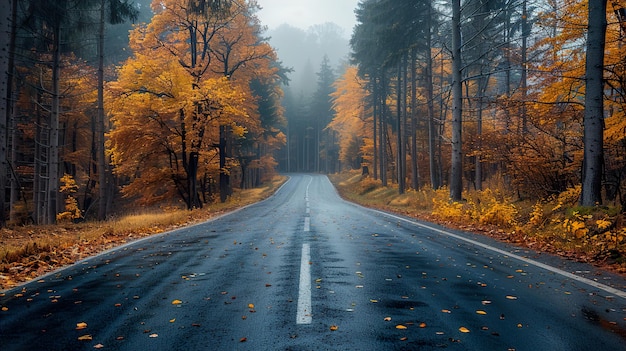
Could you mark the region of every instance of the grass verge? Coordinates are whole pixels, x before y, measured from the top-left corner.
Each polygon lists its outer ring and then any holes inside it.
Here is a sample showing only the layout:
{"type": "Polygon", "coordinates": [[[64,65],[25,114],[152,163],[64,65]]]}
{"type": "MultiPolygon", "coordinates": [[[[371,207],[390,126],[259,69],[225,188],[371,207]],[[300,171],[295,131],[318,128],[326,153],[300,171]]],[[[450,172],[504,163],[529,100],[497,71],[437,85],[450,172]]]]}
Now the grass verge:
{"type": "Polygon", "coordinates": [[[210,204],[201,209],[189,210],[167,208],[134,213],[100,222],[71,223],[45,226],[34,225],[0,229],[0,290],[5,290],[59,268],[104,251],[137,239],[205,221],[223,213],[263,200],[272,194],[286,181],[286,177],[276,176],[272,181],[259,188],[242,190],[237,190],[226,203],[210,204]]]}
{"type": "Polygon", "coordinates": [[[427,189],[418,191],[410,190],[400,196],[395,185],[384,187],[377,181],[369,177],[364,177],[358,172],[348,172],[330,176],[332,182],[344,198],[362,205],[405,215],[414,218],[440,224],[448,227],[487,235],[503,241],[587,263],[622,274],[626,274],[626,214],[618,207],[612,206],[585,208],[577,206],[580,191],[580,187],[570,189],[558,195],[536,202],[518,200],[511,194],[497,186],[489,190],[464,192],[462,202],[450,202],[448,189],[433,190],[427,189]]]}

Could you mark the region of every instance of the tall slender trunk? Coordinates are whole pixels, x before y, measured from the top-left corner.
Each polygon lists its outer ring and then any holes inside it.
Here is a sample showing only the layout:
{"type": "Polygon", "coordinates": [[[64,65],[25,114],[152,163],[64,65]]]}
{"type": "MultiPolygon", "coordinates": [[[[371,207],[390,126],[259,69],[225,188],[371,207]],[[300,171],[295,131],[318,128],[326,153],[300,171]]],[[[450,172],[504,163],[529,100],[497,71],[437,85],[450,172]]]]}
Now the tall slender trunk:
{"type": "Polygon", "coordinates": [[[452,0],[452,6],[452,86],[453,108],[452,114],[451,163],[450,198],[454,201],[460,201],[462,198],[462,178],[463,174],[462,149],[462,84],[461,40],[461,33],[460,12],[461,14],[460,0],[452,0]]]}
{"type": "Polygon", "coordinates": [[[100,15],[97,51],[98,59],[98,68],[97,75],[98,83],[97,110],[95,128],[95,136],[96,156],[98,173],[98,193],[99,197],[98,206],[98,220],[104,220],[107,215],[107,198],[109,195],[107,191],[107,172],[105,156],[105,149],[104,145],[105,141],[104,104],[104,50],[105,28],[105,8],[106,0],[100,0],[100,15]]]}
{"type": "Polygon", "coordinates": [[[584,134],[583,138],[584,144],[582,191],[580,203],[584,206],[593,206],[602,203],[601,188],[604,158],[603,147],[604,118],[603,97],[604,82],[603,77],[604,68],[603,64],[607,22],[606,17],[607,0],[589,1],[588,10],[588,30],[585,73],[586,71],[586,88],[584,118],[584,134]]]}
{"type": "Polygon", "coordinates": [[[60,201],[58,201],[59,189],[59,173],[60,169],[59,158],[59,128],[60,106],[60,55],[60,25],[54,29],[53,57],[52,70],[52,88],[51,92],[52,96],[49,124],[49,128],[48,173],[48,180],[47,199],[46,204],[47,208],[43,224],[51,224],[56,223],[56,215],[59,211],[60,201]]]}
{"type": "Polygon", "coordinates": [[[429,167],[431,186],[434,189],[439,189],[441,185],[438,168],[437,157],[436,155],[437,151],[436,147],[438,136],[435,120],[434,91],[433,75],[434,75],[432,52],[432,32],[431,17],[432,7],[429,6],[429,14],[427,18],[428,32],[426,40],[427,40],[427,48],[428,52],[426,56],[426,73],[425,77],[426,81],[427,105],[428,111],[428,140],[429,162],[429,167]]]}
{"type": "Polygon", "coordinates": [[[387,165],[388,159],[386,151],[387,135],[386,122],[387,118],[386,97],[387,93],[386,88],[387,83],[385,74],[383,69],[381,76],[381,93],[379,97],[380,111],[380,146],[379,144],[380,152],[380,170],[381,182],[384,187],[388,185],[387,169],[387,165]]]}
{"type": "Polygon", "coordinates": [[[226,168],[227,150],[227,133],[226,126],[219,126],[219,158],[220,170],[219,177],[220,199],[222,203],[225,202],[230,194],[230,177],[226,168]]]}
{"type": "Polygon", "coordinates": [[[527,0],[524,0],[522,6],[522,38],[521,57],[522,67],[521,76],[522,102],[521,110],[520,114],[522,119],[522,134],[526,134],[528,131],[527,123],[526,102],[528,92],[527,85],[528,70],[527,47],[528,36],[530,35],[530,24],[528,20],[527,4],[527,0]]]}
{"type": "Polygon", "coordinates": [[[418,127],[417,118],[417,83],[416,60],[417,50],[413,48],[411,55],[411,62],[410,66],[411,74],[411,130],[411,187],[415,190],[420,188],[419,179],[419,173],[417,153],[417,131],[418,127]]]}
{"type": "Polygon", "coordinates": [[[400,59],[398,63],[396,95],[396,135],[397,148],[396,155],[396,167],[398,187],[399,194],[403,194],[405,191],[405,176],[403,172],[405,161],[403,158],[404,140],[403,136],[404,128],[402,118],[403,115],[402,110],[403,106],[402,102],[404,93],[403,88],[403,72],[402,67],[403,63],[403,59],[400,59]]]}
{"type": "Polygon", "coordinates": [[[0,16],[0,227],[4,227],[6,223],[6,219],[7,215],[5,205],[5,198],[9,172],[8,157],[8,136],[12,106],[11,101],[12,72],[11,58],[13,51],[11,47],[11,43],[13,39],[15,1],[4,1],[2,6],[3,10],[0,16]]]}
{"type": "Polygon", "coordinates": [[[373,170],[373,176],[375,180],[378,180],[378,134],[377,134],[379,114],[378,105],[378,85],[375,78],[373,80],[373,108],[372,106],[373,114],[373,162],[372,166],[373,170]]]}

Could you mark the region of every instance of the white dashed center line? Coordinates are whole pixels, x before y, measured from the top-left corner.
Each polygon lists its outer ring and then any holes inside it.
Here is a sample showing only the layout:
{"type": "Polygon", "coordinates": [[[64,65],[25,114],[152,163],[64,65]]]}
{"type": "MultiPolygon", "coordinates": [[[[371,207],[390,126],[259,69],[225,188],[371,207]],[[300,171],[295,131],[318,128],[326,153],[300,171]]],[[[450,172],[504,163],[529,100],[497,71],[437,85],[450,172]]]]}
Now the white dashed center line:
{"type": "Polygon", "coordinates": [[[296,321],[297,324],[310,324],[312,321],[311,298],[311,285],[310,262],[310,246],[308,243],[304,243],[302,247],[301,264],[300,269],[299,292],[296,321]]]}

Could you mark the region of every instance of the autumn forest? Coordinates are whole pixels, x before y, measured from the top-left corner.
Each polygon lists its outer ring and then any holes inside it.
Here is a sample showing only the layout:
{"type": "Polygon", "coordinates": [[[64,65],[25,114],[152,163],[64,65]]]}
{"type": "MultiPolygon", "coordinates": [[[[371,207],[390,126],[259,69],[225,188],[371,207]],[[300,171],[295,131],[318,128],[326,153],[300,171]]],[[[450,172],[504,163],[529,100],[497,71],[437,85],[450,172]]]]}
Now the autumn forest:
{"type": "MultiPolygon", "coordinates": [[[[626,207],[626,2],[622,0],[447,0],[435,1],[361,0],[355,11],[357,22],[349,40],[351,54],[336,67],[326,56],[308,84],[312,91],[300,105],[289,103],[291,73],[269,41],[265,28],[256,15],[263,1],[247,0],[4,0],[0,42],[0,98],[0,187],[5,190],[5,203],[0,212],[1,225],[46,224],[84,220],[103,220],[131,208],[160,206],[193,209],[228,200],[235,189],[256,188],[280,172],[359,172],[362,189],[387,186],[401,194],[433,191],[434,213],[488,222],[487,217],[521,212],[515,203],[533,204],[523,221],[545,223],[547,214],[565,206],[571,209],[557,223],[566,234],[592,242],[600,236],[610,238],[612,250],[624,250],[626,231],[620,221],[626,207]],[[480,209],[468,216],[467,206],[480,209]]],[[[514,216],[492,224],[511,227],[514,216]]]]}

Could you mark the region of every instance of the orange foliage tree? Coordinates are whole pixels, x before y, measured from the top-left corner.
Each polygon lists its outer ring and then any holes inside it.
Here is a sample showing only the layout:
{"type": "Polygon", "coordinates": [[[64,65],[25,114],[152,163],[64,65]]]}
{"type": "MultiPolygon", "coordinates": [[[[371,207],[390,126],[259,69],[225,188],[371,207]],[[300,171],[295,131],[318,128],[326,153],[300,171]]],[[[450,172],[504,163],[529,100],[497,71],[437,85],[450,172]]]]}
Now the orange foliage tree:
{"type": "Polygon", "coordinates": [[[374,151],[371,135],[368,131],[372,128],[372,118],[367,116],[372,112],[367,109],[366,103],[368,93],[365,87],[366,83],[358,74],[358,69],[354,66],[349,66],[341,77],[334,83],[336,91],[331,94],[333,101],[333,108],[336,112],[335,118],[329,123],[328,128],[334,130],[338,135],[340,151],[339,156],[342,163],[353,169],[357,169],[363,165],[371,166],[374,151]]]}
{"type": "Polygon", "coordinates": [[[210,186],[218,176],[232,171],[217,160],[224,157],[224,141],[220,131],[228,129],[237,141],[262,134],[257,100],[249,86],[252,79],[276,80],[277,68],[271,68],[274,58],[273,50],[257,36],[258,30],[253,13],[256,3],[246,1],[233,1],[229,10],[216,12],[211,9],[189,9],[187,1],[170,0],[153,3],[154,17],[148,25],[137,27],[130,35],[130,44],[134,54],[119,70],[118,80],[109,84],[110,112],[114,128],[109,134],[111,151],[116,173],[128,177],[131,182],[122,190],[126,196],[137,196],[146,204],[155,203],[177,195],[190,208],[201,207],[204,202],[211,201],[212,192],[210,186]]]}

